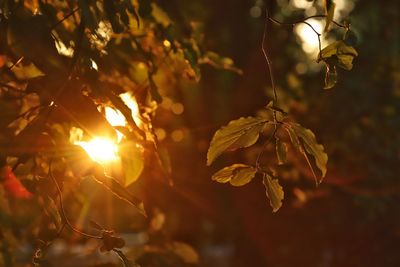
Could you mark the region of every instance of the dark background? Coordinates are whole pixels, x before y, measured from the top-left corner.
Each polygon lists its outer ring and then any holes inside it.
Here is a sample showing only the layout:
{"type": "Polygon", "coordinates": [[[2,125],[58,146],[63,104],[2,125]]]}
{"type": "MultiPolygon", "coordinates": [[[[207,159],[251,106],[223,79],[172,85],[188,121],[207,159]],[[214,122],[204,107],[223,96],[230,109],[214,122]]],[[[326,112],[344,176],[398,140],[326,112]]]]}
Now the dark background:
{"type": "MultiPolygon", "coordinates": [[[[206,47],[230,58],[245,72],[242,76],[226,71],[219,71],[206,66],[202,70],[202,79],[199,85],[188,84],[182,88],[180,97],[185,106],[181,124],[188,130],[188,136],[180,143],[165,140],[171,151],[175,184],[172,190],[161,189],[156,201],[169,216],[168,226],[176,238],[193,244],[202,255],[202,266],[253,266],[398,266],[400,262],[399,246],[400,236],[398,203],[400,194],[399,171],[400,150],[399,85],[399,15],[397,1],[355,1],[355,6],[349,16],[355,34],[354,45],[359,53],[352,71],[339,71],[339,81],[333,90],[323,90],[324,69],[298,74],[295,67],[299,62],[314,64],[304,53],[291,28],[269,25],[267,31],[267,42],[278,86],[281,104],[289,110],[294,118],[313,131],[329,155],[328,174],[321,186],[315,188],[313,181],[301,171],[293,178],[281,179],[286,194],[283,206],[275,215],[271,210],[261,181],[256,179],[248,185],[238,188],[212,182],[210,178],[213,172],[231,163],[246,161],[246,152],[229,153],[210,168],[205,167],[207,144],[215,131],[230,120],[243,116],[253,115],[271,100],[270,83],[265,62],[261,52],[261,41],[264,23],[262,17],[250,17],[250,9],[256,5],[255,1],[176,1],[158,1],[174,19],[183,24],[195,19],[204,23],[206,47]],[[293,86],[293,76],[299,83],[293,86]]],[[[304,15],[300,9],[282,14],[282,6],[290,5],[289,1],[268,1],[270,12],[286,22],[304,15]]],[[[167,127],[175,127],[167,122],[159,122],[167,127]]]]}

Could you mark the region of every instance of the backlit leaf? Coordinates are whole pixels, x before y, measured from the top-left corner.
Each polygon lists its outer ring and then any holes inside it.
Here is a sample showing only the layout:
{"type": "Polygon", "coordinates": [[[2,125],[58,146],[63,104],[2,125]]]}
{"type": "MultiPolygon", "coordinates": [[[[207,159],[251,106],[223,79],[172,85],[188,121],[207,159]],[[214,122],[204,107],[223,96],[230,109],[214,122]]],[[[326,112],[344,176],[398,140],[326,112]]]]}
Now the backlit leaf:
{"type": "Polygon", "coordinates": [[[236,186],[242,186],[250,182],[254,177],[257,171],[254,167],[242,164],[234,164],[232,165],[224,168],[219,171],[212,176],[212,180],[216,181],[220,183],[225,183],[230,182],[231,185],[236,186]]]}
{"type": "Polygon", "coordinates": [[[144,153],[143,147],[131,142],[123,143],[122,142],[121,146],[120,152],[122,167],[125,176],[125,180],[124,182],[125,186],[128,186],[136,181],[140,176],[144,168],[144,162],[143,151],[144,153]]]}
{"type": "Polygon", "coordinates": [[[152,15],[156,21],[158,23],[165,27],[169,26],[172,22],[167,13],[158,6],[157,4],[153,3],[151,5],[152,15]]]}
{"type": "Polygon", "coordinates": [[[322,60],[330,64],[336,65],[346,70],[351,70],[353,66],[352,63],[354,57],[358,56],[358,54],[356,50],[351,46],[347,45],[344,41],[336,41],[334,42],[323,49],[322,50],[318,61],[322,60]]]}
{"type": "Polygon", "coordinates": [[[287,148],[286,144],[280,140],[281,139],[276,138],[276,153],[279,166],[280,165],[284,164],[286,162],[286,158],[287,148]]]}
{"type": "Polygon", "coordinates": [[[328,157],[326,153],[324,151],[324,147],[320,144],[318,144],[316,138],[314,134],[311,130],[307,129],[296,123],[290,123],[290,127],[291,127],[298,138],[302,140],[302,144],[303,144],[306,151],[308,153],[314,157],[316,165],[320,170],[322,175],[321,180],[326,174],[327,169],[326,168],[328,157]]]}
{"type": "Polygon", "coordinates": [[[337,82],[337,75],[336,66],[332,65],[331,66],[327,64],[326,67],[325,84],[324,89],[329,89],[334,87],[337,82]]]}
{"type": "Polygon", "coordinates": [[[219,156],[224,152],[229,150],[231,151],[240,148],[248,147],[254,144],[258,140],[260,132],[262,132],[265,126],[268,121],[264,118],[256,117],[248,117],[231,121],[227,126],[223,127],[216,132],[213,137],[207,154],[207,165],[209,165],[219,156]]]}
{"type": "Polygon", "coordinates": [[[301,151],[302,149],[300,141],[294,130],[290,127],[285,127],[286,132],[287,131],[291,141],[293,145],[297,150],[301,151]]]}
{"type": "Polygon", "coordinates": [[[324,30],[324,32],[327,32],[329,30],[329,26],[333,20],[334,13],[336,5],[332,0],[326,0],[325,6],[326,10],[326,22],[324,30]]]}
{"type": "Polygon", "coordinates": [[[44,73],[37,68],[33,63],[30,63],[30,64],[23,66],[19,66],[17,65],[12,68],[12,71],[18,79],[23,80],[27,80],[42,76],[44,76],[44,73]]]}
{"type": "Polygon", "coordinates": [[[263,183],[266,189],[266,194],[270,201],[270,204],[273,209],[273,212],[275,212],[279,210],[279,209],[282,205],[282,201],[284,198],[284,192],[278,181],[278,179],[274,179],[270,176],[266,174],[263,178],[263,183]]]}

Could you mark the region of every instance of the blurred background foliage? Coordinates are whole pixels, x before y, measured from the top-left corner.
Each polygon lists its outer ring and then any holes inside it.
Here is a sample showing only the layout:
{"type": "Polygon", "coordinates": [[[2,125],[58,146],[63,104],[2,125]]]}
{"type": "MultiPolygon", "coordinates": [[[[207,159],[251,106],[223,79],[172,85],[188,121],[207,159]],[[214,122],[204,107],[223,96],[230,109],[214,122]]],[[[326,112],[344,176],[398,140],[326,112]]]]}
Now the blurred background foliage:
{"type": "MultiPolygon", "coordinates": [[[[15,101],[18,95],[4,89],[1,95],[1,156],[18,149],[9,139],[15,134],[6,128],[14,117],[40,103],[51,109],[53,97],[36,88],[25,88],[27,79],[41,78],[40,71],[51,77],[45,87],[63,84],[69,71],[74,73],[73,85],[84,84],[81,91],[64,95],[60,105],[79,109],[73,102],[89,96],[96,105],[103,104],[119,109],[124,106],[98,84],[113,85],[113,96],[128,92],[135,96],[142,124],[138,129],[128,125],[126,141],[136,141],[143,149],[145,166],[139,179],[128,188],[144,202],[149,219],[145,219],[127,203],[118,199],[92,179],[77,180],[74,172],[62,180],[67,213],[79,228],[90,229],[90,219],[108,229],[114,229],[126,242],[126,255],[143,266],[189,266],[194,265],[219,267],[266,266],[399,266],[398,245],[400,238],[400,184],[398,180],[400,155],[399,14],[397,1],[336,1],[335,21],[348,20],[354,33],[353,41],[359,55],[351,72],[340,71],[338,84],[333,89],[323,90],[324,68],[316,60],[318,49],[315,36],[300,25],[293,28],[268,24],[267,43],[277,82],[280,104],[294,118],[313,131],[329,155],[328,172],[323,183],[316,189],[310,172],[296,156],[290,156],[290,163],[280,170],[280,181],[285,190],[284,204],[278,213],[271,213],[261,181],[255,181],[244,187],[236,188],[215,183],[210,180],[212,173],[231,162],[248,162],[253,159],[258,147],[246,152],[239,151],[225,155],[211,168],[206,167],[206,155],[210,139],[215,131],[230,120],[260,112],[273,96],[261,47],[266,3],[272,16],[282,21],[290,21],[323,12],[321,1],[291,0],[264,1],[158,0],[151,16],[146,8],[148,1],[138,1],[142,9],[129,13],[129,26],[109,16],[113,32],[123,29],[109,41],[102,40],[92,19],[103,19],[87,16],[84,30],[74,21],[84,15],[85,1],[71,1],[82,9],[56,30],[68,50],[68,44],[76,48],[78,32],[85,31],[80,56],[66,56],[61,59],[54,47],[35,46],[34,42],[28,47],[10,46],[14,51],[0,50],[1,82],[35,92],[39,97],[15,101]],[[158,159],[163,152],[168,150],[170,166],[159,167],[158,159]],[[129,45],[124,38],[127,26],[137,43],[129,45]],[[152,128],[161,148],[155,152],[152,146],[152,128]],[[146,31],[137,30],[136,16],[140,17],[139,22],[146,31]],[[34,69],[29,62],[43,62],[34,69]],[[92,59],[101,71],[95,73],[92,59]],[[22,56],[24,60],[8,71],[22,56]],[[169,20],[173,21],[174,28],[169,28],[169,20]],[[113,52],[126,51],[128,55],[113,52]],[[72,61],[77,67],[71,70],[72,61]],[[171,56],[168,49],[175,49],[171,56]]],[[[0,215],[2,265],[7,266],[29,266],[32,255],[39,246],[37,238],[53,240],[45,256],[41,258],[41,266],[121,266],[114,253],[98,253],[99,243],[64,230],[60,238],[53,241],[57,214],[57,193],[53,183],[43,179],[33,180],[30,164],[37,166],[35,175],[45,177],[48,166],[47,156],[33,149],[15,172],[28,188],[35,187],[40,196],[35,201],[10,198],[3,185],[0,215]]],[[[63,127],[50,127],[49,133],[57,133],[61,140],[69,139],[69,128],[87,124],[85,115],[77,126],[67,114],[57,114],[53,121],[63,127]]],[[[52,147],[47,138],[28,139],[21,147],[52,147]]],[[[62,12],[50,21],[57,21],[74,9],[61,1],[50,1],[61,7],[62,12]]],[[[35,27],[15,30],[23,39],[41,32],[29,33],[35,27]]],[[[330,33],[323,40],[323,47],[342,33],[338,30],[330,33]]],[[[0,47],[4,49],[5,23],[3,10],[0,36],[0,47]]],[[[262,160],[267,164],[274,160],[272,145],[262,160]]],[[[313,25],[323,30],[323,20],[314,20],[313,25]]],[[[12,130],[25,127],[28,122],[19,122],[12,130]]],[[[99,120],[87,127],[94,131],[99,120]]],[[[55,170],[65,161],[54,162],[55,170]]],[[[1,158],[10,164],[17,159],[1,158]]],[[[1,1],[4,10],[6,4],[14,1],[1,1]]],[[[37,1],[24,1],[29,6],[37,1]]]]}

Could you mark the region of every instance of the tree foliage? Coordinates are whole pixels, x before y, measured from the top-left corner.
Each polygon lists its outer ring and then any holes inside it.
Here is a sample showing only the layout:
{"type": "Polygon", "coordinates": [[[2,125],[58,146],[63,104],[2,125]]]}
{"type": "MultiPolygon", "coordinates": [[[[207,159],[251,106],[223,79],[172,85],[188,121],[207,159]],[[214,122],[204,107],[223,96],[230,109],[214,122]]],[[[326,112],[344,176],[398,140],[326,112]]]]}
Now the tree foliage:
{"type": "MultiPolygon", "coordinates": [[[[66,228],[83,238],[100,240],[102,252],[114,252],[124,266],[136,266],[136,261],[147,267],[158,261],[167,266],[188,266],[199,263],[198,255],[188,244],[171,240],[162,232],[163,214],[137,195],[134,188],[143,173],[150,168],[159,176],[172,184],[170,160],[166,148],[161,145],[155,131],[154,122],[158,109],[166,97],[175,94],[174,86],[183,81],[199,82],[203,64],[242,75],[232,60],[206,49],[200,26],[195,23],[180,26],[155,2],[148,0],[113,0],[27,1],[6,0],[0,3],[0,108],[5,117],[1,120],[0,147],[1,176],[5,204],[14,201],[30,202],[31,211],[41,216],[29,226],[37,230],[31,237],[37,241],[33,258],[34,265],[45,266],[46,252],[53,242],[64,233],[66,228]],[[79,227],[70,218],[75,205],[85,202],[88,196],[79,191],[86,179],[133,207],[140,216],[148,216],[151,223],[146,230],[151,238],[148,244],[128,257],[123,250],[126,242],[113,231],[92,220],[90,230],[79,227]],[[118,144],[119,168],[115,169],[84,150],[89,140],[97,140],[99,146],[105,139],[118,144]],[[123,117],[123,122],[111,122],[106,115],[111,112],[123,117]]],[[[210,143],[207,155],[207,165],[212,165],[223,153],[262,144],[253,163],[237,163],[221,169],[212,176],[212,180],[237,186],[246,185],[257,177],[261,178],[273,211],[278,211],[284,198],[284,190],[280,183],[279,167],[290,162],[288,155],[294,152],[312,172],[317,186],[327,173],[328,155],[311,130],[299,124],[280,105],[274,73],[265,44],[265,29],[273,24],[284,26],[306,25],[311,28],[319,42],[318,61],[326,65],[325,89],[334,87],[338,75],[336,67],[351,71],[353,60],[358,54],[348,40],[351,35],[350,25],[334,21],[335,3],[326,0],[324,13],[292,22],[280,22],[266,12],[264,35],[262,46],[272,84],[273,98],[261,115],[238,118],[216,131],[210,143]],[[322,48],[320,38],[335,26],[344,31],[342,40],[337,40],[322,48]],[[307,21],[311,18],[325,18],[324,32],[318,32],[307,21]],[[271,144],[277,157],[274,163],[264,163],[264,153],[271,144]]],[[[3,252],[5,263],[13,267],[12,252],[3,252]]],[[[8,225],[18,224],[18,218],[4,212],[11,220],[8,225]]]]}

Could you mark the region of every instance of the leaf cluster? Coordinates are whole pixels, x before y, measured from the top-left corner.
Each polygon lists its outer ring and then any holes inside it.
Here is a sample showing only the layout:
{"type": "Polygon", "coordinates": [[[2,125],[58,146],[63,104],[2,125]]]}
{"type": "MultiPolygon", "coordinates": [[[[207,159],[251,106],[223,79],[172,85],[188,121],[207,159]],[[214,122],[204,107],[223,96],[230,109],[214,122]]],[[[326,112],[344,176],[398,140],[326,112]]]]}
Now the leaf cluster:
{"type": "Polygon", "coordinates": [[[323,146],[317,143],[316,138],[312,131],[303,127],[299,124],[288,121],[284,121],[274,125],[276,127],[267,127],[275,123],[262,117],[248,117],[231,121],[228,124],[217,131],[211,141],[207,156],[209,165],[224,152],[231,151],[252,146],[258,141],[260,136],[269,132],[270,136],[265,142],[255,165],[238,164],[234,164],[224,168],[215,173],[212,177],[213,180],[220,183],[229,183],[233,186],[242,186],[248,183],[258,174],[262,177],[264,186],[266,187],[266,193],[274,212],[280,208],[284,197],[284,193],[274,172],[270,166],[265,166],[259,162],[263,150],[270,144],[272,139],[276,139],[274,143],[275,147],[277,163],[280,165],[286,163],[287,153],[288,147],[293,147],[296,151],[302,155],[313,173],[317,184],[321,182],[326,173],[326,168],[328,157],[324,150],[323,146]],[[317,178],[314,168],[309,159],[309,155],[315,159],[315,164],[321,173],[320,178],[317,178]],[[286,140],[290,140],[290,143],[278,137],[278,131],[287,133],[286,140]]]}

